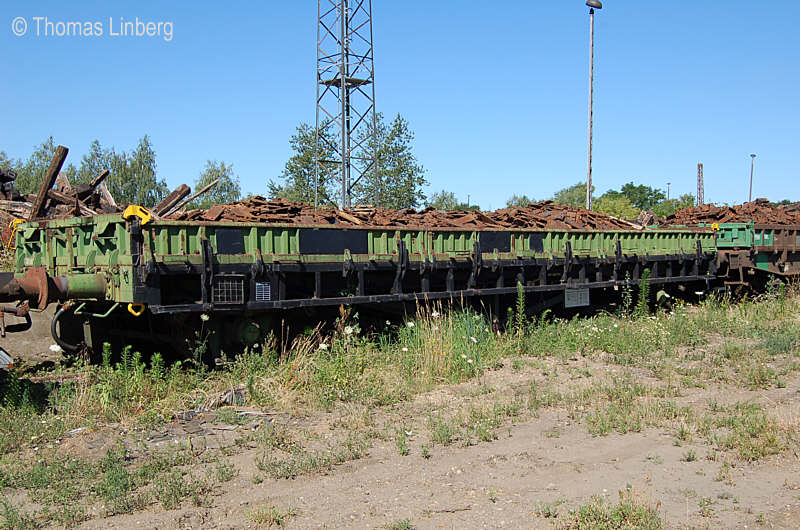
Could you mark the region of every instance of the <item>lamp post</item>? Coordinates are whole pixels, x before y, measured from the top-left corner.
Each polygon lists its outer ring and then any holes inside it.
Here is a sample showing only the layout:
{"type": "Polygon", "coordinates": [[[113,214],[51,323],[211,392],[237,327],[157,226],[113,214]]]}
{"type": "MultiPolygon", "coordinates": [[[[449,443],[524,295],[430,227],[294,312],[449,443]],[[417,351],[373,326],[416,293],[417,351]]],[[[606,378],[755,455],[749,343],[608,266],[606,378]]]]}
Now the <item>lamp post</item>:
{"type": "Polygon", "coordinates": [[[749,194],[749,198],[748,202],[752,201],[753,182],[754,166],[754,161],[756,157],[756,154],[752,154],[750,155],[751,159],[751,166],[750,179],[749,194]]]}
{"type": "Polygon", "coordinates": [[[667,182],[667,200],[670,200],[670,188],[671,182],[667,182]]]}
{"type": "Polygon", "coordinates": [[[602,9],[602,3],[598,0],[587,0],[586,5],[590,8],[589,12],[590,18],[590,59],[589,82],[589,99],[588,122],[588,163],[587,180],[586,203],[586,209],[592,210],[592,150],[593,118],[593,75],[594,53],[594,17],[595,9],[602,9]]]}

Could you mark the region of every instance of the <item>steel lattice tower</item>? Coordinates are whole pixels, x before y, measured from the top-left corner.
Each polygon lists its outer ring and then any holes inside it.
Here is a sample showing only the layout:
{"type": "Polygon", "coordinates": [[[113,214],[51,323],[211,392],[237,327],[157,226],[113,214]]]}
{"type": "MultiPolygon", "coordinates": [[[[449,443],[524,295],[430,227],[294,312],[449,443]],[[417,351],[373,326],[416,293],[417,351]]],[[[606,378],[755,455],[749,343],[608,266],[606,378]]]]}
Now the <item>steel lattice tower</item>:
{"type": "Polygon", "coordinates": [[[697,187],[696,202],[697,206],[704,205],[704,187],[703,164],[698,162],[697,167],[697,187]]]}
{"type": "Polygon", "coordinates": [[[371,0],[318,0],[316,111],[315,174],[315,207],[318,201],[320,163],[334,163],[339,165],[339,178],[341,186],[340,206],[347,209],[351,204],[351,188],[372,171],[377,176],[376,143],[375,139],[377,120],[375,102],[371,0]],[[334,156],[320,161],[319,150],[323,147],[334,156]],[[327,134],[321,134],[323,127],[327,134]]]}

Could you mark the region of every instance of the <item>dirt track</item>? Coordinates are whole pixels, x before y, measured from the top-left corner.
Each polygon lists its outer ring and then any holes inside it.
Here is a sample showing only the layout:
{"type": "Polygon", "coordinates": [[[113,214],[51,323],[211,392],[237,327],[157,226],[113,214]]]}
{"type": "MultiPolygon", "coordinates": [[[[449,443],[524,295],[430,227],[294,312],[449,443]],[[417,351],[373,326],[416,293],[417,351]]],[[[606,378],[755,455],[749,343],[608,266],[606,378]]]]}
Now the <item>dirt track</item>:
{"type": "MultiPolygon", "coordinates": [[[[56,309],[55,305],[51,305],[47,310],[41,312],[31,311],[32,327],[29,331],[14,333],[7,333],[5,338],[0,339],[0,343],[18,363],[23,362],[35,364],[47,361],[60,361],[60,356],[49,349],[54,342],[50,334],[50,323],[56,309]]],[[[6,325],[14,324],[23,320],[12,316],[6,316],[6,325]]]]}
{"type": "MultiPolygon", "coordinates": [[[[416,528],[547,528],[564,520],[569,510],[600,496],[616,503],[619,491],[630,486],[645,499],[657,504],[669,527],[746,528],[760,523],[772,528],[797,528],[800,523],[800,461],[796,453],[772,457],[755,464],[736,464],[724,481],[720,477],[721,462],[709,460],[711,447],[699,440],[676,446],[674,433],[667,429],[648,429],[640,433],[592,437],[583,424],[570,423],[564,410],[546,410],[538,417],[527,417],[499,429],[499,439],[470,446],[433,446],[428,459],[421,457],[421,444],[428,442],[422,417],[445,402],[477,403],[493,397],[479,395],[480,386],[472,383],[438,390],[415,399],[412,407],[401,407],[381,419],[398,425],[413,424],[420,432],[409,437],[410,455],[400,456],[392,439],[377,442],[363,459],[341,464],[325,475],[315,474],[254,484],[253,477],[261,474],[253,464],[260,450],[251,448],[232,457],[238,473],[210,508],[186,507],[168,512],[155,507],[147,512],[85,523],[85,528],[236,528],[256,526],[246,513],[257,506],[272,505],[292,508],[297,514],[288,520],[288,528],[379,528],[406,519],[416,528]],[[548,504],[556,508],[559,517],[543,517],[543,507],[548,504]],[[687,450],[696,450],[696,461],[683,461],[687,450]]],[[[753,401],[768,404],[772,413],[784,421],[797,421],[800,416],[800,378],[793,378],[785,388],[754,392],[695,389],[679,400],[698,408],[713,400],[722,404],[738,401],[753,401]]],[[[273,419],[331,437],[342,414],[315,414],[310,417],[273,419]]],[[[501,390],[524,381],[530,375],[504,368],[489,374],[482,384],[501,390]]]]}

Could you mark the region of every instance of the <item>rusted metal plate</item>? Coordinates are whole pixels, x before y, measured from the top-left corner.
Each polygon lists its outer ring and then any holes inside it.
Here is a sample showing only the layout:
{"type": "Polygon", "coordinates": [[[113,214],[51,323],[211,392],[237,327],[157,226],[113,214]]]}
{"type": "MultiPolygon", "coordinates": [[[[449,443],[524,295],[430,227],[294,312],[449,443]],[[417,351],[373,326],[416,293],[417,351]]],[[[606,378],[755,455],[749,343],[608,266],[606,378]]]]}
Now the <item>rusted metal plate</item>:
{"type": "Polygon", "coordinates": [[[351,227],[444,228],[465,228],[484,229],[501,228],[568,229],[624,230],[639,229],[640,225],[581,208],[556,204],[551,201],[545,201],[518,208],[507,208],[491,212],[469,211],[445,211],[427,208],[418,211],[411,209],[394,210],[361,206],[345,211],[327,208],[315,209],[311,206],[288,202],[281,199],[270,200],[258,196],[227,205],[216,205],[207,210],[192,210],[171,215],[167,217],[176,220],[216,222],[216,221],[301,224],[306,225],[338,225],[351,227]]]}
{"type": "Polygon", "coordinates": [[[720,207],[708,204],[682,210],[665,218],[662,224],[671,225],[682,225],[704,223],[721,223],[752,222],[756,224],[779,225],[800,225],[800,209],[796,204],[786,207],[776,206],[765,199],[757,199],[754,201],[745,203],[741,205],[720,207]]]}

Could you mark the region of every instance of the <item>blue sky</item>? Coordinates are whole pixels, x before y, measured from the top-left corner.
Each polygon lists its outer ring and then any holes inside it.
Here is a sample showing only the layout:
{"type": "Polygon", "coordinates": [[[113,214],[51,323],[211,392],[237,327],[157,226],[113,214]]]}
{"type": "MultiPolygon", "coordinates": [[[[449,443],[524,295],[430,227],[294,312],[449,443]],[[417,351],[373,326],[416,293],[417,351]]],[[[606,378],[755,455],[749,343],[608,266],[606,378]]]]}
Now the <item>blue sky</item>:
{"type": "MultiPolygon", "coordinates": [[[[65,2],[5,1],[0,8],[0,61],[3,73],[0,95],[0,148],[13,157],[25,157],[49,135],[72,150],[68,160],[77,164],[93,139],[119,150],[130,150],[144,133],[150,135],[158,155],[158,170],[171,187],[194,180],[208,158],[232,162],[246,192],[265,193],[267,179],[277,177],[290,153],[288,141],[298,123],[314,121],[316,1],[211,3],[198,0],[191,2],[65,2]],[[107,30],[109,18],[173,22],[173,37],[36,37],[34,16],[54,21],[100,21],[107,30]],[[25,17],[29,30],[20,38],[11,32],[15,17],[25,17]]],[[[757,153],[754,196],[800,200],[797,154],[800,137],[800,37],[794,21],[797,4],[786,1],[744,2],[608,0],[596,19],[596,56],[594,180],[598,194],[631,181],[663,188],[672,181],[672,194],[695,193],[696,162],[704,162],[707,201],[736,203],[747,199],[750,153],[757,153]]],[[[486,208],[499,208],[514,193],[545,199],[559,189],[585,179],[588,78],[588,11],[582,0],[483,2],[373,1],[377,106],[388,118],[401,112],[416,133],[415,152],[427,171],[431,192],[445,188],[486,208]]]]}

